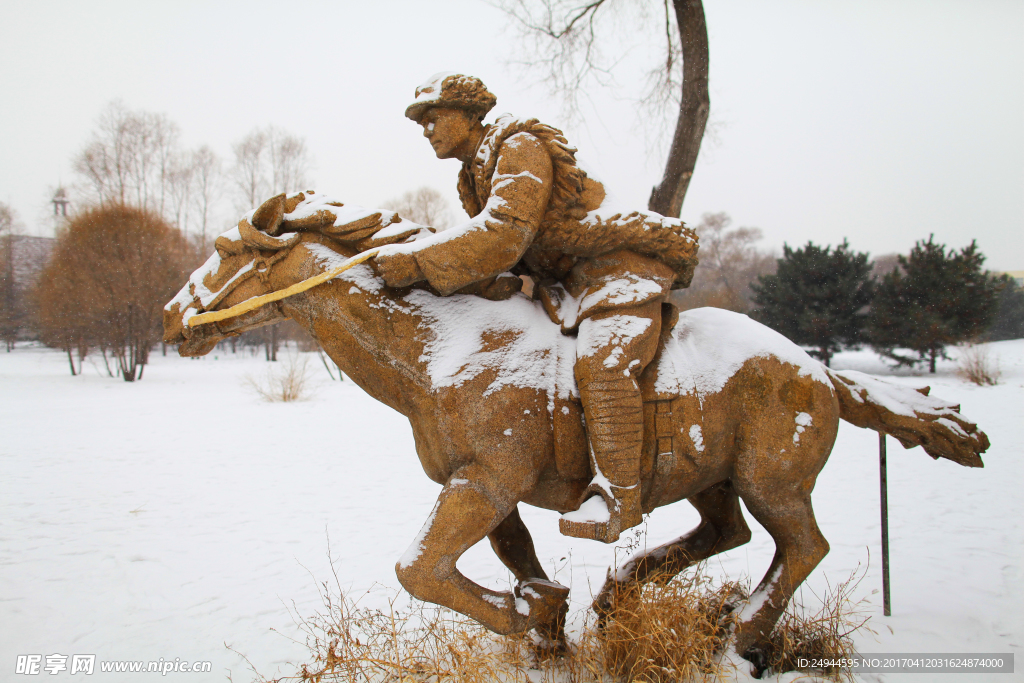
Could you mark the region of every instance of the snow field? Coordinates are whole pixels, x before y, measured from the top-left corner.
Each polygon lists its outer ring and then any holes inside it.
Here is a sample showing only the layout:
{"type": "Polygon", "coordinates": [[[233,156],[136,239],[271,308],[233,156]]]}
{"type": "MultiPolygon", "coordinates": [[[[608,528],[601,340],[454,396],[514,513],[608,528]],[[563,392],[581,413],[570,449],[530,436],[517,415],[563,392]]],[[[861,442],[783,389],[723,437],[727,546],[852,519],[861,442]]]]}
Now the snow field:
{"type": "MultiPolygon", "coordinates": [[[[217,351],[200,361],[154,355],[143,380],[133,385],[111,378],[87,358],[84,376],[71,378],[62,353],[23,345],[0,359],[0,680],[21,679],[13,674],[17,654],[96,654],[98,660],[211,660],[214,674],[206,680],[248,680],[245,662],[224,644],[244,653],[265,675],[292,673],[286,662],[303,660],[288,607],[308,615],[319,606],[316,583],[332,580],[327,544],[344,587],[364,605],[385,606],[399,588],[393,569],[429,514],[439,489],[420,470],[407,421],[348,382],[331,382],[314,356],[308,368],[319,385],[310,401],[286,404],[263,403],[243,380],[271,366],[259,357],[217,351]]],[[[862,653],[928,652],[951,653],[1016,652],[1024,643],[1021,481],[1024,463],[1024,340],[989,344],[1003,371],[1000,386],[979,388],[958,379],[953,362],[942,363],[938,375],[891,371],[868,351],[837,355],[832,366],[886,376],[914,386],[930,384],[935,395],[961,402],[963,413],[980,424],[992,441],[985,468],[972,470],[929,458],[921,449],[906,451],[889,438],[889,505],[893,617],[881,616],[877,434],[844,424],[813,496],[817,519],[832,550],[802,589],[803,601],[813,610],[818,593],[870,562],[854,595],[865,599],[876,636],[861,632],[856,641],[862,653]]],[[[572,610],[584,610],[621,548],[559,536],[556,513],[520,506],[549,575],[573,588],[572,610]]],[[[711,573],[760,580],[775,551],[771,539],[748,513],[753,541],[708,562],[711,573]]],[[[653,546],[687,532],[698,518],[686,502],[653,512],[637,542],[653,546]]],[[[511,577],[484,542],[465,555],[458,566],[469,577],[490,587],[507,588],[511,577]]],[[[941,680],[1024,681],[1024,673],[983,675],[943,674],[941,680]]],[[[880,681],[931,680],[928,675],[886,674],[860,677],[880,681]]],[[[168,678],[198,680],[194,674],[171,673],[168,678]]],[[[107,680],[132,680],[129,674],[106,674],[107,680]]]]}

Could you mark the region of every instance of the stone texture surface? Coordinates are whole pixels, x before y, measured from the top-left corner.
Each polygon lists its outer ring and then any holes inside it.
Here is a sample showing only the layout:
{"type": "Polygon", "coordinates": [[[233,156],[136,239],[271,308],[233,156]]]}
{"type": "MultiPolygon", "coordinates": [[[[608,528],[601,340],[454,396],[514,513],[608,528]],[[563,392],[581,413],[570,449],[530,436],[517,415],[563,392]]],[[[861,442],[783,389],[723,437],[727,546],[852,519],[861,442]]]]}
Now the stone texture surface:
{"type": "MultiPolygon", "coordinates": [[[[472,295],[441,296],[424,283],[391,288],[366,263],[306,292],[228,320],[192,328],[185,323],[195,312],[225,308],[305,280],[356,254],[366,235],[337,225],[337,215],[322,208],[317,227],[293,232],[286,216],[301,212],[305,197],[283,214],[280,234],[270,243],[261,229],[231,231],[217,240],[217,252],[166,308],[164,338],[184,355],[204,355],[226,336],[291,317],[311,333],[343,370],[368,393],[409,418],[424,473],[444,486],[433,512],[395,568],[401,582],[414,596],[459,610],[500,634],[535,629],[551,638],[560,638],[566,591],[548,581],[516,508],[520,502],[566,513],[575,509],[591,483],[579,400],[570,371],[577,349],[537,303],[520,293],[498,302],[472,295]],[[455,568],[459,556],[485,536],[519,582],[514,592],[493,591],[474,583],[455,568]]],[[[946,402],[894,385],[875,386],[850,373],[829,372],[776,334],[740,315],[719,311],[678,313],[658,301],[662,321],[653,357],[641,377],[643,433],[639,469],[640,505],[644,511],[686,498],[702,513],[700,526],[673,542],[634,558],[611,576],[594,607],[606,608],[620,583],[645,580],[656,569],[678,572],[692,563],[744,543],[750,536],[739,505],[739,499],[776,540],[777,553],[768,572],[742,610],[732,644],[739,652],[753,652],[760,635],[769,632],[794,591],[829,549],[815,523],[810,496],[816,477],[831,451],[839,419],[846,416],[858,425],[898,435],[905,443],[917,438],[931,454],[978,466],[988,439],[946,402]],[[717,377],[692,379],[685,369],[726,367],[717,377]],[[743,351],[723,356],[723,348],[741,338],[743,351]]],[[[353,208],[334,203],[336,214],[353,208]]]]}

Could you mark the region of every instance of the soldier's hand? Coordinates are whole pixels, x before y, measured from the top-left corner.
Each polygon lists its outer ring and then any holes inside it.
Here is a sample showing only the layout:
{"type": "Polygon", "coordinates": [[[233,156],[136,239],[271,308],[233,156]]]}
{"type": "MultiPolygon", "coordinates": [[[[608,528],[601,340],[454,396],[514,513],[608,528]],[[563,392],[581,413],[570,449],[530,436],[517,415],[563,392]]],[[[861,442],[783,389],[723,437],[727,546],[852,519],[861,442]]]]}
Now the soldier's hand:
{"type": "Polygon", "coordinates": [[[413,256],[408,253],[396,253],[378,254],[374,259],[375,268],[389,286],[396,287],[404,287],[425,279],[425,277],[413,256]]]}

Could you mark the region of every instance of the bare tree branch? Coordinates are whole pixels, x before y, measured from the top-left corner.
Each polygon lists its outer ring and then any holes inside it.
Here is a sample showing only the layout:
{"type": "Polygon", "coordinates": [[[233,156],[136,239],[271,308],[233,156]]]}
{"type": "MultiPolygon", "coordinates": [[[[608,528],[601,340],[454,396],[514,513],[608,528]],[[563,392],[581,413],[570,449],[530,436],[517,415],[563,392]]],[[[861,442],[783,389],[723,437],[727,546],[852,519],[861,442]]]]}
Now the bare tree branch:
{"type": "Polygon", "coordinates": [[[708,90],[708,73],[709,63],[707,29],[701,0],[673,0],[682,45],[683,59],[683,73],[682,96],[677,123],[664,173],[661,182],[653,189],[648,207],[664,215],[678,217],[693,173],[710,110],[710,100],[708,90]]]}
{"type": "Polygon", "coordinates": [[[451,207],[442,194],[434,188],[423,186],[414,191],[407,191],[401,197],[393,198],[385,202],[381,206],[396,212],[402,217],[423,225],[443,229],[450,226],[453,219],[451,207]]]}
{"type": "Polygon", "coordinates": [[[244,211],[257,206],[265,199],[275,194],[303,189],[311,162],[305,141],[273,126],[262,129],[255,129],[233,146],[236,162],[231,175],[238,191],[239,209],[244,211]]]}
{"type": "MultiPolygon", "coordinates": [[[[706,126],[710,107],[708,91],[708,42],[702,0],[670,0],[663,0],[664,16],[660,23],[665,37],[665,53],[661,65],[647,73],[647,89],[639,102],[659,119],[670,106],[677,110],[677,120],[662,179],[652,192],[649,208],[665,215],[678,216],[690,181],[706,126]]],[[[616,26],[615,39],[598,28],[598,18],[602,9],[614,5],[604,0],[596,0],[583,4],[562,0],[498,0],[498,6],[514,20],[527,58],[512,60],[521,65],[544,73],[543,81],[551,91],[563,98],[569,119],[578,118],[581,100],[591,79],[604,87],[609,84],[613,65],[605,65],[601,52],[602,45],[614,47],[615,40],[622,34],[620,21],[616,26]]]]}

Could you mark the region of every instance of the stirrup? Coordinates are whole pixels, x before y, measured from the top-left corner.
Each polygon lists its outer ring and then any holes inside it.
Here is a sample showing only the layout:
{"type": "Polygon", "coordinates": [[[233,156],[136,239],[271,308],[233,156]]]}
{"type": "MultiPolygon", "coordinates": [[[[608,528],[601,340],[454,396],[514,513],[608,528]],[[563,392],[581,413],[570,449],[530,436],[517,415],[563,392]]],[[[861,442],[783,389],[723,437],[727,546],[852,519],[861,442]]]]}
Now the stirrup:
{"type": "Polygon", "coordinates": [[[611,491],[592,483],[584,494],[585,500],[576,511],[563,514],[558,522],[561,535],[600,541],[606,543],[612,543],[618,540],[622,532],[639,524],[642,520],[639,484],[629,487],[610,486],[611,491]]]}

